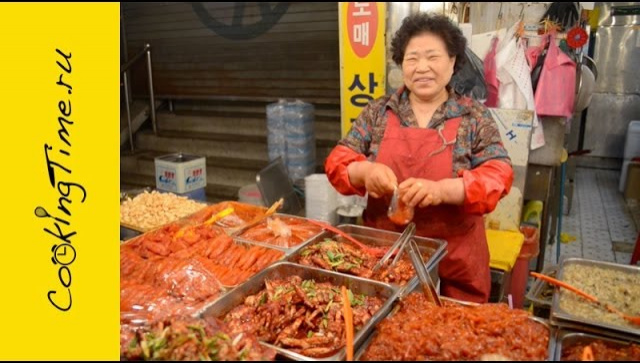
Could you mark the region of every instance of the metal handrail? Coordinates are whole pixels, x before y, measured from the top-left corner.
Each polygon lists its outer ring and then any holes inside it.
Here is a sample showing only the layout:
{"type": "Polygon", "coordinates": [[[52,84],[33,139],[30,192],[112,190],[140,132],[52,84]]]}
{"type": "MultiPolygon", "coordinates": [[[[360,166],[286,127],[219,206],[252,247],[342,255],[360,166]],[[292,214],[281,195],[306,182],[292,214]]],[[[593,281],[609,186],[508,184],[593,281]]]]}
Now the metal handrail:
{"type": "Polygon", "coordinates": [[[142,50],[126,63],[121,66],[121,74],[123,77],[127,118],[131,151],[134,152],[133,134],[131,122],[131,115],[129,98],[128,71],[130,67],[146,55],[148,76],[148,81],[150,100],[150,112],[154,134],[157,134],[155,104],[155,100],[153,88],[152,68],[151,59],[151,45],[146,43],[142,50]]]}
{"type": "Polygon", "coordinates": [[[121,71],[120,69],[121,74],[125,72],[134,64],[141,58],[143,57],[148,50],[150,50],[150,45],[146,43],[142,50],[126,63],[123,65],[121,65],[121,71]]]}

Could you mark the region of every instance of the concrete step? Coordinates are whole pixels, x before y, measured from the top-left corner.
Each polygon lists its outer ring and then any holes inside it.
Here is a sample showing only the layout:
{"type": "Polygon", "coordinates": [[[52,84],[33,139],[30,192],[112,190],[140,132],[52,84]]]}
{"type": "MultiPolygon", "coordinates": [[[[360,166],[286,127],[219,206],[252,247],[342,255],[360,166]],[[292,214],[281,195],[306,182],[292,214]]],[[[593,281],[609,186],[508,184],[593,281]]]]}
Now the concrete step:
{"type": "MultiPolygon", "coordinates": [[[[134,99],[130,105],[130,113],[132,129],[132,133],[135,134],[144,123],[144,122],[150,118],[150,103],[148,99],[134,99]]],[[[129,131],[126,108],[124,102],[121,102],[120,116],[121,146],[129,141],[129,131]]],[[[155,103],[156,111],[164,105],[164,101],[156,99],[155,103]]]]}
{"type": "MultiPolygon", "coordinates": [[[[248,169],[239,169],[212,165],[207,162],[207,193],[220,198],[233,200],[237,199],[238,190],[243,186],[256,182],[256,177],[257,171],[248,169]]],[[[142,184],[155,187],[155,169],[154,158],[159,153],[143,152],[139,152],[132,155],[121,155],[121,178],[125,180],[127,184],[142,184]]]]}
{"type": "MultiPolygon", "coordinates": [[[[208,101],[202,100],[174,100],[172,104],[175,112],[188,111],[240,112],[256,114],[259,114],[266,118],[266,106],[272,102],[256,101],[216,101],[212,100],[208,101]]],[[[316,121],[334,121],[340,124],[340,105],[322,104],[314,104],[315,111],[314,113],[316,121]]]]}
{"type": "MultiPolygon", "coordinates": [[[[206,198],[206,202],[212,204],[229,200],[238,200],[238,190],[234,187],[212,185],[208,185],[205,189],[206,198]]],[[[155,180],[154,176],[143,175],[132,173],[121,173],[121,190],[144,188],[142,187],[150,187],[155,188],[155,180]]]]}
{"type": "MultiPolygon", "coordinates": [[[[149,117],[149,109],[150,109],[148,101],[146,102],[138,100],[134,100],[134,102],[130,106],[130,113],[132,129],[132,133],[136,134],[135,133],[141,126],[149,117]]],[[[126,107],[122,106],[120,114],[120,126],[121,133],[120,137],[121,141],[121,145],[129,141],[129,132],[127,116],[126,107]]]]}
{"type": "MultiPolygon", "coordinates": [[[[257,113],[246,112],[218,111],[177,111],[173,113],[166,111],[157,113],[158,127],[159,130],[223,134],[232,134],[263,137],[265,141],[268,134],[266,115],[257,113]]],[[[319,145],[334,145],[340,137],[340,124],[334,120],[332,121],[321,121],[315,120],[314,126],[317,143],[319,145]]]]}
{"type": "MultiPolygon", "coordinates": [[[[143,130],[136,133],[136,147],[141,150],[160,152],[167,154],[179,152],[205,156],[218,166],[226,166],[231,168],[263,166],[268,165],[268,150],[265,136],[231,134],[221,133],[193,132],[163,131],[155,135],[149,130],[143,130]]],[[[316,142],[316,166],[322,166],[331,149],[335,146],[335,142],[316,142]]],[[[260,169],[255,167],[256,171],[260,169]]]]}

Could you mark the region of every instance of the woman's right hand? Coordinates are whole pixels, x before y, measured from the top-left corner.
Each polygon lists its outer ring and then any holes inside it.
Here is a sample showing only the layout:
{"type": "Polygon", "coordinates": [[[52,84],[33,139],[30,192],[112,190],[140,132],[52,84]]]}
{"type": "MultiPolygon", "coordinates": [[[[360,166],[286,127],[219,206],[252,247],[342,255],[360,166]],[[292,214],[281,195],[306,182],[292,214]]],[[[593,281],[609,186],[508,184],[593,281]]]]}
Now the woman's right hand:
{"type": "Polygon", "coordinates": [[[366,161],[360,162],[352,162],[348,167],[349,176],[352,184],[360,186],[364,185],[368,193],[375,198],[379,198],[386,194],[392,194],[397,183],[397,178],[392,170],[384,164],[366,161]]]}

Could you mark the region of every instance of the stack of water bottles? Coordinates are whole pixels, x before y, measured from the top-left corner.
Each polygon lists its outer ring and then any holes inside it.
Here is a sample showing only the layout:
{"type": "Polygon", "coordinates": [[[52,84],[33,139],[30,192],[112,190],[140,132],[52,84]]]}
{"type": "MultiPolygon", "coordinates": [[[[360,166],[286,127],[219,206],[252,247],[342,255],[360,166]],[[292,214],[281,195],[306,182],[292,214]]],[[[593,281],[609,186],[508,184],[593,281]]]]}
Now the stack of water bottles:
{"type": "Polygon", "coordinates": [[[314,173],[316,164],[316,153],[314,127],[314,105],[298,100],[293,101],[280,99],[278,103],[267,104],[268,152],[270,161],[281,157],[294,184],[303,180],[308,175],[314,173]]]}

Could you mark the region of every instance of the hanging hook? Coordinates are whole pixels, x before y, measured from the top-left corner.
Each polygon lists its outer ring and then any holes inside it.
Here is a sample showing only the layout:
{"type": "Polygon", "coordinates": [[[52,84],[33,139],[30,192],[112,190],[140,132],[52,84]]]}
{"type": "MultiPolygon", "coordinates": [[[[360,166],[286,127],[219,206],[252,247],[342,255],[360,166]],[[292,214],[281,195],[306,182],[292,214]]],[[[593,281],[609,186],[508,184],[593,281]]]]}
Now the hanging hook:
{"type": "Polygon", "coordinates": [[[502,16],[503,16],[502,9],[503,4],[504,3],[500,2],[500,6],[498,15],[496,23],[496,30],[498,30],[501,24],[502,16]]]}

